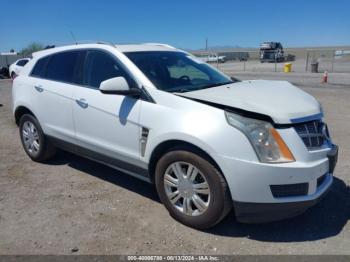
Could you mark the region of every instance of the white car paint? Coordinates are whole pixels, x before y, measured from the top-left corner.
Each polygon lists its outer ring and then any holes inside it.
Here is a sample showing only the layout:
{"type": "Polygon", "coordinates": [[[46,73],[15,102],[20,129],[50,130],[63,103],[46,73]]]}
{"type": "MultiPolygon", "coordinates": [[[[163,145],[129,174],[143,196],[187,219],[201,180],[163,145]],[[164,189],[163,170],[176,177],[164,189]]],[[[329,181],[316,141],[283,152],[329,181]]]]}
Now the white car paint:
{"type": "MultiPolygon", "coordinates": [[[[311,116],[322,117],[322,110],[319,103],[314,98],[287,82],[258,80],[254,81],[245,81],[219,87],[184,93],[175,94],[158,90],[139,68],[125,56],[122,52],[151,51],[180,51],[174,48],[157,44],[127,45],[84,44],[50,49],[35,53],[13,85],[13,114],[20,106],[24,106],[33,112],[41,124],[45,134],[55,137],[108,156],[116,156],[120,159],[142,168],[148,167],[152,153],[159,144],[171,140],[179,140],[195,145],[207,153],[219,166],[229,186],[233,201],[256,203],[282,203],[314,200],[324,193],[330,186],[333,180],[332,175],[328,173],[329,165],[327,154],[331,149],[327,147],[312,151],[308,150],[303,142],[292,126],[278,129],[280,135],[293,154],[296,162],[272,164],[260,162],[255,151],[250,142],[242,131],[228,124],[223,110],[197,100],[238,108],[247,111],[267,115],[277,124],[290,124],[298,120],[305,121],[311,116]],[[153,103],[120,95],[106,95],[96,90],[77,85],[56,82],[30,76],[31,69],[41,57],[61,51],[79,49],[96,49],[108,52],[117,58],[132,74],[136,82],[145,89],[155,102],[153,103]],[[309,183],[308,193],[304,196],[276,198],[271,194],[270,185],[297,183],[309,183]],[[140,144],[142,127],[149,129],[146,150],[142,153],[140,144]],[[326,183],[317,188],[317,179],[327,173],[326,183]],[[85,109],[77,105],[77,100],[90,105],[85,109]]],[[[132,175],[139,176],[136,172],[127,172],[132,175]]]]}
{"type": "Polygon", "coordinates": [[[300,89],[285,81],[250,80],[228,85],[184,93],[183,96],[199,99],[215,103],[219,102],[221,104],[243,109],[249,111],[258,112],[272,117],[276,123],[285,124],[291,123],[291,119],[293,119],[320,113],[320,105],[315,98],[300,89]]]}
{"type": "Polygon", "coordinates": [[[29,58],[24,58],[22,59],[17,60],[12,64],[10,65],[9,69],[9,73],[10,77],[12,77],[14,73],[14,76],[18,76],[26,63],[31,59],[29,58]]]}

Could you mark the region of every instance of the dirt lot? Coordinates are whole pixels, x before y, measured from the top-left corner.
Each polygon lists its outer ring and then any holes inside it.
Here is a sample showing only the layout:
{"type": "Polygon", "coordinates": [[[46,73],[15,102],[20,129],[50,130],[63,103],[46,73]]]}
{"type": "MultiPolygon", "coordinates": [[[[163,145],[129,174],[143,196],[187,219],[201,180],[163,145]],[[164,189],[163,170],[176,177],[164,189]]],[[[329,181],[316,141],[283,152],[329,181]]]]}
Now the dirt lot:
{"type": "MultiPolygon", "coordinates": [[[[0,254],[71,254],[73,247],[77,249],[76,254],[266,254],[350,254],[350,191],[349,187],[350,181],[349,171],[350,163],[350,89],[340,86],[303,89],[317,97],[323,104],[334,141],[340,145],[339,163],[336,169],[334,185],[325,200],[301,216],[285,221],[261,225],[246,225],[236,223],[232,213],[219,225],[208,231],[193,230],[174,221],[160,203],[153,187],[146,183],[104,166],[68,153],[61,152],[54,160],[45,164],[33,163],[25,154],[21,147],[17,128],[13,121],[10,110],[11,82],[0,80],[0,155],[0,254]]],[[[249,78],[262,77],[249,75],[249,78]]],[[[304,86],[309,85],[306,78],[304,86]]]]}

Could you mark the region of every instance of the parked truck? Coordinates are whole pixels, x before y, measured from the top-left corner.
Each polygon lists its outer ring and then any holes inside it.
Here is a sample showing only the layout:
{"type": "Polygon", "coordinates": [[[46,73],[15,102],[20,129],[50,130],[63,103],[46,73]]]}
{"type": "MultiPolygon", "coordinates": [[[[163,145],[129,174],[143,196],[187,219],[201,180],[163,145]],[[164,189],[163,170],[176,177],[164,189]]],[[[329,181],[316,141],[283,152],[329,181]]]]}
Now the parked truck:
{"type": "Polygon", "coordinates": [[[294,61],[295,59],[295,55],[289,54],[285,55],[282,44],[279,42],[264,42],[260,44],[260,60],[262,63],[267,62],[277,62],[294,61]]]}
{"type": "Polygon", "coordinates": [[[260,60],[262,63],[267,62],[283,62],[284,60],[284,52],[282,44],[279,42],[264,42],[260,44],[260,60]]]}

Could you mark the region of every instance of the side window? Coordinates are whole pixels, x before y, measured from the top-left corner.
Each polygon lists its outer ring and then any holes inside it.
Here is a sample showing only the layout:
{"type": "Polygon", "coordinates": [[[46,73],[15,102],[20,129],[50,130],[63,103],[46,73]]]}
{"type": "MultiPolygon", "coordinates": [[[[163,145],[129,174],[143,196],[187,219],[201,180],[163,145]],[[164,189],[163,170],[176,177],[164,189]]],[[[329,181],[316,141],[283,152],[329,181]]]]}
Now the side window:
{"type": "Polygon", "coordinates": [[[46,57],[39,59],[36,63],[31,73],[31,76],[40,77],[44,77],[46,65],[49,59],[49,57],[46,57]]]}
{"type": "Polygon", "coordinates": [[[86,56],[84,69],[83,76],[83,85],[95,88],[99,88],[100,83],[108,79],[121,76],[125,77],[130,85],[130,79],[127,74],[120,66],[114,58],[110,55],[100,51],[89,51],[86,56]]]}
{"type": "Polygon", "coordinates": [[[19,60],[16,64],[16,65],[20,66],[24,67],[23,66],[27,64],[28,60],[24,59],[25,60],[19,60]]]}
{"type": "Polygon", "coordinates": [[[70,52],[65,52],[52,55],[49,60],[47,66],[46,71],[45,78],[69,83],[74,82],[75,68],[78,61],[79,53],[79,51],[68,51],[70,52]]]}

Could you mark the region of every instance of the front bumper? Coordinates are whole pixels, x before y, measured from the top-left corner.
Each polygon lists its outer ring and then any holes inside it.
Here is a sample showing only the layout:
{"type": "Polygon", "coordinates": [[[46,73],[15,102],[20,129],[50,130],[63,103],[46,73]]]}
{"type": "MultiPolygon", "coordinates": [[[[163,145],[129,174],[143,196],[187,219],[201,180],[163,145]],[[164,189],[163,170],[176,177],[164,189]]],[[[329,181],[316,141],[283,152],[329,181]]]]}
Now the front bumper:
{"type": "Polygon", "coordinates": [[[235,213],[237,221],[244,223],[263,223],[276,221],[285,219],[297,216],[305,212],[306,210],[315,205],[326,195],[329,190],[333,180],[332,175],[328,175],[330,180],[328,186],[322,194],[317,198],[312,200],[295,202],[277,203],[254,203],[242,202],[234,201],[234,205],[235,213]]]}
{"type": "Polygon", "coordinates": [[[323,198],[331,186],[333,181],[333,171],[337,161],[338,147],[334,145],[330,148],[311,153],[316,154],[311,161],[297,161],[292,163],[278,164],[266,164],[253,161],[247,161],[229,158],[225,158],[221,165],[231,192],[235,211],[238,221],[249,223],[262,223],[284,219],[298,215],[302,213],[310,207],[314,205],[323,198]],[[296,195],[289,187],[294,188],[299,192],[304,192],[296,195]],[[273,192],[274,186],[277,186],[278,192],[273,192]],[[285,192],[280,188],[287,188],[285,192]]]}

